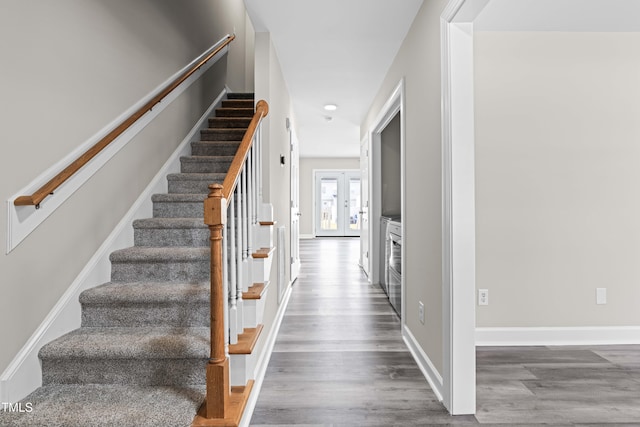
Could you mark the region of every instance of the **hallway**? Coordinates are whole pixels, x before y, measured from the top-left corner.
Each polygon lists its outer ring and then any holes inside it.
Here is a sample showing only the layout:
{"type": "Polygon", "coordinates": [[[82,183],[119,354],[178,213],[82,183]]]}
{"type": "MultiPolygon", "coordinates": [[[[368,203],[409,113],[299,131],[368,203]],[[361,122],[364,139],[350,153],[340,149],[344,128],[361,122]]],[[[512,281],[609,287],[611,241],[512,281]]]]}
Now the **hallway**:
{"type": "MultiPolygon", "coordinates": [[[[401,338],[399,320],[381,289],[368,283],[358,264],[359,239],[326,238],[300,241],[302,268],[294,288],[275,346],[252,420],[251,426],[284,425],[319,425],[372,426],[448,424],[452,419],[431,390],[401,338]]],[[[475,417],[465,417],[467,422],[476,423],[475,417]]]]}

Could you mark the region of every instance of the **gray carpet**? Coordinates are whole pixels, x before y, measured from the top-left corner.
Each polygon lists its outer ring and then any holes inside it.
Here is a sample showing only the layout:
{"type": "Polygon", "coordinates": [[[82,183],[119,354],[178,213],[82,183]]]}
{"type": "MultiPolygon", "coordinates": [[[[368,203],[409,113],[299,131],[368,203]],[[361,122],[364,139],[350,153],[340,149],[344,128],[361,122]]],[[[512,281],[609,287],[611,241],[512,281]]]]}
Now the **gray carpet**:
{"type": "Polygon", "coordinates": [[[32,403],[32,411],[28,413],[12,413],[0,411],[0,427],[69,427],[73,426],[118,427],[184,427],[190,425],[205,395],[205,386],[182,387],[146,387],[131,385],[90,385],[51,385],[40,388],[23,401],[32,403]]]}
{"type": "Polygon", "coordinates": [[[241,94],[230,96],[215,113],[220,119],[213,118],[208,122],[212,128],[201,131],[201,141],[192,145],[192,156],[181,158],[181,173],[168,175],[169,193],[152,195],[153,218],[137,220],[133,222],[135,246],[111,253],[111,282],[86,291],[79,297],[82,308],[82,327],[44,345],[39,354],[42,364],[43,386],[23,400],[23,410],[29,404],[30,412],[13,412],[0,409],[0,426],[44,426],[51,427],[108,426],[112,427],[137,426],[189,426],[204,399],[206,365],[209,352],[209,288],[210,266],[209,231],[203,220],[203,202],[208,193],[207,184],[222,181],[246,128],[253,111],[253,99],[241,94]]]}

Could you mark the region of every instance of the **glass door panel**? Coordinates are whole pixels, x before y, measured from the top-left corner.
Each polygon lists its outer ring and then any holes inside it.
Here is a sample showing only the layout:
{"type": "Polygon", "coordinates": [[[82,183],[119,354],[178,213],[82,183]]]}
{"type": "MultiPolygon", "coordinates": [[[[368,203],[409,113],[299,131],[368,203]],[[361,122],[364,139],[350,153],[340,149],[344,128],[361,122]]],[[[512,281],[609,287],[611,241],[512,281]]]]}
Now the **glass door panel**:
{"type": "Polygon", "coordinates": [[[332,171],[330,172],[316,172],[316,209],[315,213],[316,221],[315,235],[320,236],[359,236],[360,230],[360,182],[359,171],[353,172],[332,171]]]}

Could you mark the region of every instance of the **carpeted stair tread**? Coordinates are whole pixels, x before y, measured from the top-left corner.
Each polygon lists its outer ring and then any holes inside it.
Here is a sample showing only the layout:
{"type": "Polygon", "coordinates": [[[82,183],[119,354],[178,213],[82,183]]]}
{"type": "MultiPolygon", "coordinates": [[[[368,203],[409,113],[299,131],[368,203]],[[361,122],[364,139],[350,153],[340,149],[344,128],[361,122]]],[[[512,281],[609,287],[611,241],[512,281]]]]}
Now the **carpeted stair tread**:
{"type": "Polygon", "coordinates": [[[45,362],[49,359],[177,359],[207,358],[210,350],[209,346],[210,332],[208,327],[148,327],[125,327],[93,328],[83,327],[70,332],[42,347],[38,356],[45,362]]]}
{"type": "Polygon", "coordinates": [[[247,129],[252,119],[248,117],[212,117],[208,119],[209,127],[212,128],[242,128],[247,129]]]}
{"type": "Polygon", "coordinates": [[[193,194],[185,193],[161,193],[152,195],[152,202],[163,202],[168,203],[172,202],[176,203],[189,202],[203,202],[208,196],[208,194],[198,193],[193,194]]]}
{"type": "Polygon", "coordinates": [[[109,282],[82,292],[79,299],[81,304],[139,304],[150,303],[148,304],[179,302],[192,303],[205,301],[209,303],[210,297],[210,283],[205,282],[199,283],[136,282],[120,283],[113,283],[109,282]]]}
{"type": "Polygon", "coordinates": [[[211,183],[222,183],[227,173],[176,173],[167,175],[167,181],[207,181],[211,183]]]}
{"type": "Polygon", "coordinates": [[[123,249],[117,250],[111,253],[110,258],[111,262],[164,262],[169,261],[180,262],[197,261],[205,259],[210,260],[210,249],[199,247],[195,248],[189,247],[130,247],[123,249]]]}
{"type": "Polygon", "coordinates": [[[234,156],[190,156],[180,158],[181,166],[181,173],[226,173],[228,170],[233,160],[234,156]]]}
{"type": "Polygon", "coordinates": [[[214,155],[231,156],[235,156],[240,145],[241,141],[200,141],[196,142],[191,143],[192,156],[210,156],[214,155]]]}
{"type": "Polygon", "coordinates": [[[207,327],[210,323],[210,282],[191,283],[169,282],[148,282],[141,282],[107,283],[85,291],[80,296],[80,302],[82,306],[82,327],[130,327],[151,326],[174,327],[207,327]]]}
{"type": "Polygon", "coordinates": [[[48,385],[40,388],[25,398],[22,402],[32,402],[33,412],[15,413],[0,411],[0,426],[25,427],[159,427],[185,427],[190,425],[194,416],[205,397],[205,386],[149,386],[92,384],[84,385],[64,385],[48,385]]]}
{"type": "Polygon", "coordinates": [[[246,129],[238,128],[208,128],[200,131],[200,139],[206,141],[241,141],[246,133],[246,129]]]}
{"type": "Polygon", "coordinates": [[[247,117],[252,118],[255,112],[254,108],[218,108],[214,111],[216,111],[216,117],[247,117]]]}
{"type": "Polygon", "coordinates": [[[134,220],[133,225],[134,228],[143,229],[191,229],[198,228],[206,229],[209,227],[199,218],[148,218],[142,219],[134,220]]]}

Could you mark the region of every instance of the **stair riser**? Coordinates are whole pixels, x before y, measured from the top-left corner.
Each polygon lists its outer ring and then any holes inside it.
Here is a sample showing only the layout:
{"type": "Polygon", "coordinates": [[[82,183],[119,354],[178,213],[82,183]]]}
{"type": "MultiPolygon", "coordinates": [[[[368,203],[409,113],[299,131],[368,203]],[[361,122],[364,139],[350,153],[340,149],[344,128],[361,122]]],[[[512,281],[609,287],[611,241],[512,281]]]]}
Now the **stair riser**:
{"type": "Polygon", "coordinates": [[[179,282],[192,283],[209,280],[210,274],[210,259],[203,259],[201,260],[180,262],[176,261],[150,262],[112,262],[112,266],[111,281],[116,283],[141,281],[174,282],[179,282]]]}
{"type": "Polygon", "coordinates": [[[205,384],[205,371],[208,358],[200,359],[42,359],[43,379],[43,385],[56,384],[123,384],[149,386],[156,385],[163,385],[172,386],[205,384]]]}
{"type": "Polygon", "coordinates": [[[204,218],[204,202],[153,202],[153,216],[156,218],[204,218]]]}
{"type": "Polygon", "coordinates": [[[174,247],[178,246],[205,247],[210,245],[210,232],[208,228],[180,229],[156,229],[144,228],[144,229],[134,229],[134,242],[135,246],[153,247],[174,247]]]}
{"type": "Polygon", "coordinates": [[[228,160],[222,160],[218,159],[214,160],[205,160],[197,158],[183,158],[181,161],[181,173],[226,173],[232,161],[228,160]]]}
{"type": "Polygon", "coordinates": [[[209,128],[241,128],[245,129],[249,126],[251,119],[249,118],[223,118],[218,117],[214,118],[208,118],[209,128]]]}
{"type": "Polygon", "coordinates": [[[253,116],[254,112],[253,108],[220,108],[216,110],[216,117],[237,117],[250,118],[253,116]]]}
{"type": "Polygon", "coordinates": [[[253,108],[254,106],[254,101],[250,99],[246,100],[238,99],[232,99],[228,100],[223,100],[222,103],[222,108],[253,108]]]}
{"type": "Polygon", "coordinates": [[[254,100],[255,96],[254,93],[228,93],[226,97],[230,100],[237,99],[249,99],[254,100]]]}
{"type": "Polygon", "coordinates": [[[168,181],[168,192],[172,194],[208,194],[210,190],[209,189],[209,185],[213,183],[217,183],[222,184],[222,181],[219,182],[215,181],[214,182],[199,180],[179,180],[175,181],[168,181]]]}
{"type": "Polygon", "coordinates": [[[205,129],[201,131],[201,141],[241,141],[243,138],[246,131],[243,129],[205,129]]]}
{"type": "Polygon", "coordinates": [[[145,304],[122,305],[118,304],[82,304],[82,327],[133,327],[142,326],[193,327],[198,326],[209,327],[210,302],[208,300],[203,302],[195,302],[187,301],[179,303],[145,304]]]}
{"type": "Polygon", "coordinates": [[[191,144],[193,156],[234,156],[236,153],[240,144],[239,140],[238,142],[194,142],[191,144]]]}

